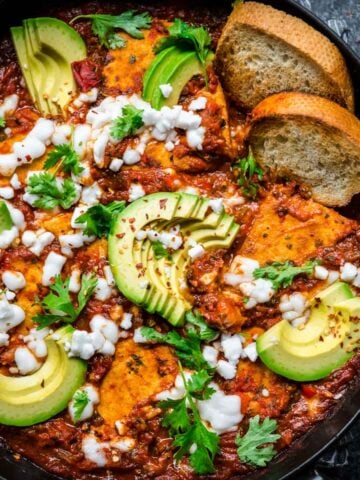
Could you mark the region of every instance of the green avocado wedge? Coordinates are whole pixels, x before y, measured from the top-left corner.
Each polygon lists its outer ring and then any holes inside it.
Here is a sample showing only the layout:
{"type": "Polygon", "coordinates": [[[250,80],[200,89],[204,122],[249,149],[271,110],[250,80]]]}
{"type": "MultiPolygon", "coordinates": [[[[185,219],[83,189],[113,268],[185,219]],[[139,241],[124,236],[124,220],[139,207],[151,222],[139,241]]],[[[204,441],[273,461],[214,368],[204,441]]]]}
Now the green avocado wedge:
{"type": "Polygon", "coordinates": [[[12,27],[11,32],[19,63],[31,97],[41,113],[55,115],[63,113],[65,108],[76,90],[76,86],[71,67],[72,63],[86,58],[87,53],[85,43],[75,29],[59,19],[47,17],[24,19],[22,27],[12,27]]]}
{"type": "Polygon", "coordinates": [[[354,349],[358,347],[359,335],[353,332],[359,328],[354,320],[354,312],[359,315],[359,307],[360,297],[353,298],[353,294],[349,286],[342,282],[337,282],[318,294],[312,302],[310,317],[302,329],[296,328],[285,320],[279,322],[263,334],[257,339],[257,352],[262,362],[272,371],[289,379],[302,382],[319,380],[326,377],[332,372],[346,363],[354,355],[354,349]],[[350,341],[357,337],[356,341],[350,341]]]}
{"type": "Polygon", "coordinates": [[[13,225],[13,222],[7,205],[4,200],[0,200],[0,234],[5,231],[11,229],[13,225]]]}
{"type": "Polygon", "coordinates": [[[56,415],[66,408],[74,393],[85,381],[87,365],[85,361],[77,358],[69,358],[64,347],[64,343],[70,340],[74,329],[69,325],[56,331],[56,341],[50,335],[46,340],[48,355],[41,368],[31,375],[20,377],[11,377],[0,374],[0,424],[22,427],[32,425],[43,422],[56,415]]]}
{"type": "MultiPolygon", "coordinates": [[[[197,57],[196,52],[183,50],[174,46],[161,51],[155,58],[145,73],[143,84],[143,98],[150,103],[152,107],[159,110],[164,106],[172,107],[178,103],[181,93],[186,85],[194,76],[204,74],[204,69],[197,57]],[[169,97],[165,98],[160,89],[160,85],[169,84],[172,86],[172,91],[169,97]]],[[[207,62],[211,62],[214,54],[210,53],[207,58],[207,62]]]]}
{"type": "Polygon", "coordinates": [[[239,229],[233,218],[223,212],[215,214],[209,207],[209,200],[192,194],[163,192],[145,196],[132,203],[119,214],[112,226],[108,241],[110,264],[117,286],[124,296],[133,302],[141,306],[150,313],[157,313],[176,326],[183,324],[186,312],[192,309],[192,298],[187,290],[186,275],[191,259],[189,252],[195,242],[203,247],[205,251],[214,248],[230,248],[239,229]],[[183,242],[180,248],[170,253],[170,257],[156,258],[152,242],[146,237],[138,240],[137,232],[145,230],[154,230],[159,234],[167,232],[174,226],[178,226],[183,242]]]}

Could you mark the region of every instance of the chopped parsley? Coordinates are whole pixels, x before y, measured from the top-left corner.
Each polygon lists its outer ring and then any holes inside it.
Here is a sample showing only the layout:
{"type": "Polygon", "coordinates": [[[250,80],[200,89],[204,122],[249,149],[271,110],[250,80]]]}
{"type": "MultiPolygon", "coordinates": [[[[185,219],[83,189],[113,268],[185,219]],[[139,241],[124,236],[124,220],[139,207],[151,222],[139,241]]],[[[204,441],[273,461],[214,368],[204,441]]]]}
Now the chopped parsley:
{"type": "Polygon", "coordinates": [[[262,424],[260,424],[259,414],[258,415],[250,419],[248,432],[244,436],[240,437],[239,435],[236,437],[237,453],[241,461],[255,466],[264,467],[277,454],[272,444],[280,438],[280,434],[273,433],[277,427],[277,421],[266,417],[262,424]]]}
{"type": "Polygon", "coordinates": [[[5,118],[4,117],[0,117],[0,128],[5,128],[6,124],[5,118]]]}
{"type": "Polygon", "coordinates": [[[74,420],[76,422],[80,421],[81,416],[86,407],[89,403],[90,399],[86,390],[79,390],[77,391],[76,391],[73,397],[74,420]]]}
{"type": "Polygon", "coordinates": [[[99,39],[101,45],[107,48],[123,48],[126,44],[126,40],[115,32],[115,30],[121,30],[127,33],[133,38],[142,39],[144,36],[140,29],[150,29],[152,19],[148,12],[141,13],[137,13],[132,10],[129,10],[119,15],[103,14],[94,14],[80,15],[72,19],[70,23],[72,23],[80,19],[90,19],[92,23],[92,31],[99,39]]]}
{"type": "Polygon", "coordinates": [[[98,204],[91,207],[83,214],[76,219],[75,223],[86,225],[84,232],[87,235],[94,235],[99,238],[105,237],[109,234],[112,222],[116,215],[123,211],[126,205],[126,201],[114,201],[106,205],[98,204]]]}
{"type": "Polygon", "coordinates": [[[189,454],[189,463],[197,474],[203,475],[215,472],[214,459],[219,449],[219,436],[214,432],[209,431],[203,424],[195,399],[204,400],[210,398],[215,391],[208,385],[212,377],[205,371],[200,371],[192,375],[187,381],[180,365],[180,371],[183,381],[185,389],[185,395],[182,399],[176,400],[166,400],[159,403],[159,406],[164,410],[165,414],[162,423],[163,426],[169,429],[170,434],[174,439],[173,445],[177,448],[174,457],[177,462],[187,454],[189,454]]]}
{"type": "Polygon", "coordinates": [[[34,174],[30,176],[26,191],[31,194],[37,195],[37,199],[33,203],[34,207],[50,210],[58,206],[62,207],[64,209],[70,209],[77,197],[77,190],[74,181],[70,178],[66,178],[62,182],[53,175],[47,172],[43,172],[39,174],[34,174]]]}
{"type": "Polygon", "coordinates": [[[254,270],[253,275],[255,279],[263,278],[267,279],[271,281],[275,290],[288,287],[293,283],[295,277],[301,274],[311,275],[315,267],[320,264],[320,260],[308,261],[304,266],[295,266],[292,262],[288,261],[284,262],[274,262],[270,265],[264,267],[258,268],[254,270]]]}
{"type": "Polygon", "coordinates": [[[199,61],[203,67],[206,73],[206,62],[209,52],[210,54],[211,38],[207,29],[203,27],[194,27],[177,18],[172,25],[168,28],[169,36],[164,38],[160,39],[155,48],[156,54],[163,50],[174,45],[187,50],[194,50],[196,53],[199,61]]]}
{"type": "Polygon", "coordinates": [[[171,255],[166,247],[158,240],[154,241],[156,242],[152,242],[152,247],[156,260],[158,260],[165,257],[170,260],[171,259],[171,255]]]}
{"type": "Polygon", "coordinates": [[[61,169],[65,173],[72,173],[75,175],[79,175],[84,169],[80,164],[80,160],[78,155],[75,151],[70,145],[66,144],[63,144],[55,146],[54,150],[49,153],[46,162],[45,160],[44,168],[47,170],[55,166],[56,166],[56,173],[61,169]]]}
{"type": "Polygon", "coordinates": [[[257,176],[257,180],[261,181],[263,178],[263,171],[258,165],[250,147],[249,151],[248,156],[240,160],[234,164],[232,168],[236,171],[238,171],[238,176],[237,180],[239,184],[242,188],[244,195],[249,198],[254,200],[257,196],[259,188],[259,184],[255,182],[255,175],[257,176]]]}
{"type": "Polygon", "coordinates": [[[143,110],[141,110],[131,105],[127,105],[122,108],[122,115],[114,119],[111,127],[110,132],[112,137],[117,140],[121,140],[129,136],[135,135],[138,129],[140,129],[144,124],[142,117],[143,110]]]}
{"type": "Polygon", "coordinates": [[[42,313],[36,315],[32,320],[39,325],[37,328],[39,330],[60,321],[66,323],[73,323],[78,317],[86,305],[97,285],[97,277],[93,274],[83,274],[81,278],[81,288],[77,297],[77,306],[74,305],[70,295],[69,289],[70,277],[67,277],[63,282],[60,275],[55,275],[55,282],[50,287],[50,293],[40,301],[37,297],[36,303],[40,305],[42,309],[42,313]]]}

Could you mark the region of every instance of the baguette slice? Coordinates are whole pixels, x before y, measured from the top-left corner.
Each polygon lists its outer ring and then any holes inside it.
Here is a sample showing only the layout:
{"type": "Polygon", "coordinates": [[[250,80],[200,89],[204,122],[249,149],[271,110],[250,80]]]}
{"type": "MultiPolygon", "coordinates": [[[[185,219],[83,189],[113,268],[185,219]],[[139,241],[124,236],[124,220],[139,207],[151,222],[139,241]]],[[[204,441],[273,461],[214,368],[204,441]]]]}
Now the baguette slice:
{"type": "Polygon", "coordinates": [[[351,113],[337,104],[321,97],[296,92],[276,94],[265,99],[254,109],[250,117],[250,125],[247,135],[247,139],[259,164],[277,177],[288,177],[310,187],[314,199],[327,206],[343,206],[350,202],[353,195],[360,192],[360,121],[351,113]]]}
{"type": "Polygon", "coordinates": [[[354,110],[354,98],[351,80],[344,59],[336,46],[320,33],[301,20],[269,6],[255,2],[247,2],[236,5],[227,22],[220,38],[216,53],[216,68],[225,89],[235,102],[246,109],[252,109],[262,100],[272,94],[285,91],[298,91],[318,95],[334,101],[352,111],[354,110]]]}

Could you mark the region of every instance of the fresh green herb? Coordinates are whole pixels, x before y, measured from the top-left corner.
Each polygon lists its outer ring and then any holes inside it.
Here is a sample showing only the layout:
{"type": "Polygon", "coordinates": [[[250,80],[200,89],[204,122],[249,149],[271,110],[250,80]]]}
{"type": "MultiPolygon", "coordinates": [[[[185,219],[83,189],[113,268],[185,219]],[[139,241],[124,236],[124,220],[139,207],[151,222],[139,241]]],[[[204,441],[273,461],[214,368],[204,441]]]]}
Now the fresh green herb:
{"type": "Polygon", "coordinates": [[[58,206],[62,207],[64,209],[69,209],[73,204],[77,197],[77,193],[75,184],[71,178],[65,178],[62,184],[57,180],[55,176],[47,172],[43,172],[43,173],[31,175],[29,181],[26,191],[31,194],[37,195],[38,197],[33,204],[35,207],[45,209],[52,209],[58,206]]]}
{"type": "Polygon", "coordinates": [[[205,370],[212,376],[213,370],[203,356],[201,348],[201,342],[205,340],[208,341],[212,340],[216,337],[217,332],[209,328],[202,317],[198,314],[188,313],[186,317],[187,321],[192,325],[187,328],[187,337],[181,336],[177,331],[173,330],[167,333],[163,334],[150,327],[141,327],[141,334],[147,339],[155,342],[167,344],[175,348],[175,353],[185,367],[196,371],[205,370]]]}
{"type": "Polygon", "coordinates": [[[39,330],[59,321],[66,323],[73,323],[78,317],[84,308],[96,288],[97,282],[96,276],[92,274],[91,275],[83,274],[81,278],[81,288],[78,294],[77,301],[77,306],[74,305],[70,296],[69,287],[70,277],[66,278],[63,282],[60,275],[55,275],[55,282],[50,287],[51,292],[41,301],[36,298],[37,302],[41,307],[43,312],[34,317],[33,321],[38,324],[38,330],[39,330]]]}
{"type": "Polygon", "coordinates": [[[142,117],[143,110],[138,109],[132,105],[128,105],[122,108],[122,114],[114,120],[111,127],[110,132],[113,138],[117,140],[121,140],[126,137],[136,134],[137,130],[144,125],[142,117]]]}
{"type": "Polygon", "coordinates": [[[242,462],[251,464],[255,466],[263,467],[277,454],[273,446],[274,445],[263,446],[267,444],[272,444],[280,438],[280,434],[273,433],[277,427],[277,422],[267,417],[264,420],[262,424],[260,424],[259,415],[258,415],[250,419],[249,428],[246,434],[243,437],[237,436],[236,440],[236,444],[238,447],[237,452],[239,457],[242,462]]]}
{"type": "Polygon", "coordinates": [[[262,169],[258,166],[255,158],[250,147],[248,156],[240,160],[234,164],[232,168],[239,171],[238,182],[242,188],[244,193],[248,198],[252,199],[256,199],[259,188],[259,184],[254,182],[254,176],[257,175],[257,178],[260,182],[263,178],[263,173],[262,169]]]}
{"type": "Polygon", "coordinates": [[[47,170],[57,165],[56,171],[54,175],[61,169],[66,173],[72,173],[75,175],[79,175],[84,169],[80,164],[80,160],[78,155],[75,151],[70,145],[66,144],[62,144],[56,146],[53,151],[50,152],[46,161],[43,167],[47,170]]]}
{"type": "Polygon", "coordinates": [[[129,10],[119,15],[101,14],[96,14],[80,15],[71,20],[72,23],[80,19],[89,18],[92,22],[92,29],[94,34],[98,36],[101,45],[107,48],[120,48],[126,45],[126,40],[118,35],[115,34],[115,30],[118,29],[124,31],[134,38],[140,39],[144,37],[144,36],[140,29],[149,29],[152,21],[150,15],[146,12],[139,14],[131,10],[129,10]]]}
{"type": "Polygon", "coordinates": [[[6,124],[5,118],[4,117],[0,117],[0,128],[5,128],[6,124]]]}
{"type": "Polygon", "coordinates": [[[73,397],[74,421],[77,422],[79,421],[83,412],[90,401],[90,399],[86,390],[80,390],[76,391],[73,397]]]}
{"type": "Polygon", "coordinates": [[[152,249],[153,249],[156,260],[158,260],[165,257],[170,260],[171,259],[171,255],[165,246],[158,240],[154,242],[152,242],[152,249]]]}
{"type": "Polygon", "coordinates": [[[174,24],[168,28],[169,36],[164,38],[160,39],[155,48],[156,54],[163,50],[174,45],[189,50],[194,50],[196,53],[199,61],[206,72],[206,61],[210,52],[211,38],[208,30],[203,27],[194,27],[179,19],[175,19],[174,24]]]}
{"type": "Polygon", "coordinates": [[[285,288],[291,285],[297,275],[303,274],[310,275],[312,274],[315,267],[320,264],[320,260],[308,261],[304,266],[297,267],[293,265],[293,263],[289,261],[285,262],[274,262],[270,265],[264,267],[258,268],[254,270],[253,275],[255,279],[264,278],[272,281],[274,289],[277,290],[282,287],[285,288]]]}
{"type": "Polygon", "coordinates": [[[116,215],[123,211],[126,205],[125,201],[114,201],[106,205],[98,204],[91,207],[83,214],[76,219],[75,223],[80,224],[85,224],[84,234],[88,235],[96,235],[98,238],[105,237],[109,234],[112,222],[116,215]]]}
{"type": "Polygon", "coordinates": [[[178,448],[174,456],[177,462],[185,455],[189,453],[189,463],[197,474],[202,475],[213,473],[215,471],[214,464],[214,459],[219,449],[219,437],[216,433],[208,431],[202,422],[196,402],[194,398],[201,400],[209,398],[215,392],[208,385],[211,378],[204,372],[200,372],[193,374],[191,378],[187,381],[181,367],[180,369],[185,389],[185,397],[179,400],[167,400],[160,402],[159,406],[165,411],[165,415],[162,424],[169,429],[170,434],[174,437],[173,445],[178,448]]]}
{"type": "Polygon", "coordinates": [[[203,316],[202,317],[198,311],[194,312],[190,311],[186,313],[186,321],[191,324],[198,328],[198,335],[202,341],[210,341],[216,338],[218,334],[215,330],[210,328],[207,324],[203,316]]]}

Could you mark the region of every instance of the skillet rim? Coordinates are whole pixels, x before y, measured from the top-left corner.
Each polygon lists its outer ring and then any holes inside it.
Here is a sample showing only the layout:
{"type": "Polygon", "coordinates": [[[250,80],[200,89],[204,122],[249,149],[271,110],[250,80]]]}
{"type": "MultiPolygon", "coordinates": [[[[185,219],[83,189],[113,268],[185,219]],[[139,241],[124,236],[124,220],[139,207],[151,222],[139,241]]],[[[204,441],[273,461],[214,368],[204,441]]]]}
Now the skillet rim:
{"type": "MultiPolygon", "coordinates": [[[[311,464],[328,448],[346,432],[356,419],[360,417],[360,398],[358,394],[360,387],[360,374],[350,389],[336,407],[334,412],[326,419],[313,427],[288,449],[282,453],[264,469],[258,470],[240,479],[244,480],[284,480],[289,478],[311,464]]],[[[264,3],[283,10],[300,18],[328,37],[339,49],[346,60],[353,82],[355,97],[355,112],[360,118],[360,58],[353,49],[316,15],[294,0],[258,0],[264,3]]],[[[6,448],[0,437],[0,480],[23,480],[25,474],[27,480],[64,480],[64,479],[48,472],[26,459],[15,460],[14,455],[6,448]]],[[[0,0],[0,29],[3,31],[14,22],[31,14],[34,10],[32,2],[28,2],[26,8],[21,10],[21,16],[16,9],[16,5],[8,0],[0,0]]],[[[39,0],[35,9],[41,10],[45,4],[48,7],[56,7],[60,0],[39,0]]],[[[208,4],[217,4],[216,0],[209,0],[208,4]]],[[[240,477],[234,476],[231,480],[239,479],[240,477]]],[[[70,2],[66,0],[60,3],[66,4],[70,2]]],[[[230,7],[232,1],[226,0],[230,7]]]]}

